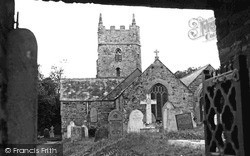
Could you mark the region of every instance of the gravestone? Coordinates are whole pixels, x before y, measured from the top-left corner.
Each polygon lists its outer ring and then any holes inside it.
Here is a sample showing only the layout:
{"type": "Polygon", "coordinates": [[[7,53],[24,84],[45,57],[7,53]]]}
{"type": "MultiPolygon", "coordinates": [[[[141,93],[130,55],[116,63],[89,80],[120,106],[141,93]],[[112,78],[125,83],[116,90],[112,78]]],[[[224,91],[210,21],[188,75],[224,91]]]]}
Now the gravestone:
{"type": "Polygon", "coordinates": [[[98,120],[98,113],[96,108],[91,108],[90,113],[90,121],[93,122],[97,122],[98,120]]]}
{"type": "Polygon", "coordinates": [[[166,102],[162,109],[163,115],[162,114],[163,118],[163,129],[167,131],[168,132],[172,131],[176,131],[178,130],[177,127],[175,114],[176,112],[174,108],[174,107],[171,102],[167,101],[169,102],[166,102]]]}
{"type": "Polygon", "coordinates": [[[50,138],[54,138],[54,127],[52,125],[49,132],[50,138]]]}
{"type": "Polygon", "coordinates": [[[184,114],[180,114],[176,115],[176,119],[178,130],[193,129],[193,123],[191,113],[182,113],[184,114]]]}
{"type": "Polygon", "coordinates": [[[129,117],[128,128],[128,133],[133,132],[140,132],[140,129],[144,128],[143,119],[143,113],[139,110],[134,110],[130,113],[129,117]]]}
{"type": "Polygon", "coordinates": [[[73,128],[72,126],[71,133],[71,142],[80,141],[82,138],[82,127],[78,126],[74,126],[73,128]]]}
{"type": "Polygon", "coordinates": [[[141,101],[140,104],[146,104],[146,122],[147,124],[151,124],[152,122],[152,114],[151,105],[154,104],[154,105],[157,104],[156,100],[151,100],[151,96],[148,94],[146,96],[146,100],[145,101],[141,101]]]}
{"type": "Polygon", "coordinates": [[[71,138],[71,133],[72,127],[76,126],[75,125],[73,121],[71,121],[69,125],[67,127],[67,138],[71,138]]]}
{"type": "Polygon", "coordinates": [[[44,138],[49,138],[50,137],[49,133],[49,129],[47,128],[45,128],[44,131],[44,138]]]}
{"type": "Polygon", "coordinates": [[[109,137],[112,138],[117,138],[122,137],[123,133],[123,117],[122,113],[118,110],[112,110],[109,115],[108,117],[109,125],[109,137]]]}
{"type": "Polygon", "coordinates": [[[89,137],[88,130],[87,126],[83,125],[81,126],[82,128],[82,137],[84,138],[88,138],[89,137]]]}
{"type": "Polygon", "coordinates": [[[102,126],[98,128],[95,133],[95,141],[94,139],[95,142],[101,140],[105,138],[108,138],[109,134],[109,132],[107,128],[103,126],[102,126]]]}

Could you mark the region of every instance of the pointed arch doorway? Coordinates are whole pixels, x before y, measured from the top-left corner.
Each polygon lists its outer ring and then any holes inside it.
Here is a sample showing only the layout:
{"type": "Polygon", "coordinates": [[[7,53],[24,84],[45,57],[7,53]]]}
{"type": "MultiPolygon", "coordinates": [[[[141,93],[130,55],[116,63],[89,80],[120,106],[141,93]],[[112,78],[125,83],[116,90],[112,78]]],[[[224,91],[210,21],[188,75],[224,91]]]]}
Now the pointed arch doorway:
{"type": "Polygon", "coordinates": [[[167,88],[163,85],[159,83],[155,84],[150,90],[151,98],[156,100],[158,104],[150,106],[153,108],[151,108],[152,112],[153,113],[155,117],[157,122],[163,121],[162,120],[162,109],[164,105],[168,100],[168,95],[167,88]]]}

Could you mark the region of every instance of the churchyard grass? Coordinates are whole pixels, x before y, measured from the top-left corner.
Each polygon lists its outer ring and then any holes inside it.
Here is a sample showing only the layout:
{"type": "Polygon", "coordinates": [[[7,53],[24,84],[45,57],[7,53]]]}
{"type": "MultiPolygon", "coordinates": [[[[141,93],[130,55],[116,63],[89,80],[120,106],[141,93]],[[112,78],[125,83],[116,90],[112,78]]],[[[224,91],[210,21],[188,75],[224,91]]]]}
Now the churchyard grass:
{"type": "Polygon", "coordinates": [[[193,129],[188,130],[184,130],[169,132],[165,133],[166,138],[171,139],[181,139],[196,140],[204,140],[204,128],[202,127],[198,127],[193,129]]]}
{"type": "Polygon", "coordinates": [[[201,138],[202,132],[201,133],[202,128],[197,129],[182,131],[173,133],[163,134],[155,132],[139,133],[131,133],[127,134],[121,139],[112,140],[110,139],[106,139],[96,142],[92,138],[81,141],[76,142],[64,141],[64,155],[71,156],[78,156],[91,155],[96,156],[105,154],[108,155],[113,155],[114,153],[118,155],[133,155],[152,156],[156,155],[173,156],[178,156],[182,155],[189,156],[199,156],[204,155],[205,151],[204,152],[205,148],[200,146],[196,147],[188,145],[183,146],[170,144],[168,143],[168,139],[197,139],[201,138]],[[195,137],[194,138],[195,134],[201,135],[199,137],[195,137]],[[186,132],[186,135],[183,134],[186,132]]]}

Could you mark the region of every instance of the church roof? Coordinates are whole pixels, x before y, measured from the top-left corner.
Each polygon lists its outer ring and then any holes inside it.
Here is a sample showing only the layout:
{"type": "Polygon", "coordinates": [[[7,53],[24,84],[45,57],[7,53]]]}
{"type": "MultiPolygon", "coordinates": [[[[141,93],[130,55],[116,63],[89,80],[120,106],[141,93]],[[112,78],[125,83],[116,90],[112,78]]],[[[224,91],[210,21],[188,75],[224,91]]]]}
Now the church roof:
{"type": "Polygon", "coordinates": [[[136,77],[140,76],[142,72],[138,68],[136,69],[126,78],[114,89],[110,92],[109,93],[108,95],[101,99],[106,100],[112,100],[116,98],[118,96],[119,96],[122,91],[135,80],[136,77]]]}
{"type": "Polygon", "coordinates": [[[60,98],[61,101],[92,101],[100,99],[102,97],[108,93],[112,90],[122,81],[123,81],[123,78],[83,78],[81,79],[64,79],[61,81],[60,98]]]}
{"type": "Polygon", "coordinates": [[[206,65],[198,69],[192,73],[191,73],[180,79],[186,86],[188,86],[200,75],[203,71],[204,70],[209,66],[211,65],[209,64],[206,65]]]}

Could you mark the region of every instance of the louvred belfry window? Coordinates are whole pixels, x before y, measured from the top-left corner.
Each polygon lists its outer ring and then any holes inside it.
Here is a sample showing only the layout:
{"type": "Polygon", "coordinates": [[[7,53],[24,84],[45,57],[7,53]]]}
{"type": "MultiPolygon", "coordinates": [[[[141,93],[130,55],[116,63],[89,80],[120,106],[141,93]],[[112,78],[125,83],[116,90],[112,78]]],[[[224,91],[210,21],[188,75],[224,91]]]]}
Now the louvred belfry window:
{"type": "Polygon", "coordinates": [[[121,62],[122,60],[121,49],[117,48],[115,54],[115,61],[117,62],[121,62]]]}

